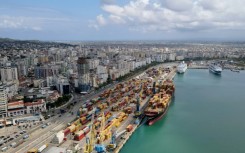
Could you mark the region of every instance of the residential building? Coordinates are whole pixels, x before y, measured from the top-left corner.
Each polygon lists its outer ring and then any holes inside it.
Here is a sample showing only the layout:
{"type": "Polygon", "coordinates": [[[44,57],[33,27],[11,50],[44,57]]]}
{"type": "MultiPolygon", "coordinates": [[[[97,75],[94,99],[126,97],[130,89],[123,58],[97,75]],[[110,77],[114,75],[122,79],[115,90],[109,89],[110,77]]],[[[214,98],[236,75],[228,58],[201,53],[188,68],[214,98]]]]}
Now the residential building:
{"type": "Polygon", "coordinates": [[[18,83],[18,74],[17,67],[13,66],[12,67],[10,63],[7,64],[7,65],[0,68],[1,80],[3,83],[10,82],[14,82],[18,83]]]}
{"type": "Polygon", "coordinates": [[[57,65],[38,65],[40,66],[36,66],[34,69],[35,78],[40,79],[38,78],[42,78],[46,79],[46,77],[58,75],[59,73],[59,66],[57,65]]]}
{"type": "Polygon", "coordinates": [[[7,101],[8,103],[7,97],[6,90],[3,84],[1,82],[0,84],[0,118],[6,117],[7,115],[7,101]]]}
{"type": "Polygon", "coordinates": [[[90,88],[90,79],[89,66],[88,59],[83,57],[79,57],[79,58],[77,62],[78,79],[78,84],[79,84],[78,86],[80,87],[78,87],[81,92],[88,91],[90,88]]]}

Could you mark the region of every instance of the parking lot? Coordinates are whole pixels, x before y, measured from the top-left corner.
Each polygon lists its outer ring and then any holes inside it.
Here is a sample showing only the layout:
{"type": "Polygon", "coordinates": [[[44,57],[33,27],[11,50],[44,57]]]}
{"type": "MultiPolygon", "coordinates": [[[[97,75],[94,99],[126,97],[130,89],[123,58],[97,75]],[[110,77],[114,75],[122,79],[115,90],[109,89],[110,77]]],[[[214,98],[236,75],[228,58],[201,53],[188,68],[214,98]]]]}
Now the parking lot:
{"type": "Polygon", "coordinates": [[[29,131],[35,128],[36,127],[41,126],[41,128],[44,128],[50,124],[43,124],[43,121],[35,120],[37,121],[26,120],[22,120],[24,121],[19,122],[19,124],[14,126],[14,125],[6,127],[2,127],[0,130],[0,149],[1,151],[5,151],[8,150],[9,147],[13,147],[13,148],[22,143],[23,140],[28,139],[29,135],[28,136],[27,131],[29,131]]]}

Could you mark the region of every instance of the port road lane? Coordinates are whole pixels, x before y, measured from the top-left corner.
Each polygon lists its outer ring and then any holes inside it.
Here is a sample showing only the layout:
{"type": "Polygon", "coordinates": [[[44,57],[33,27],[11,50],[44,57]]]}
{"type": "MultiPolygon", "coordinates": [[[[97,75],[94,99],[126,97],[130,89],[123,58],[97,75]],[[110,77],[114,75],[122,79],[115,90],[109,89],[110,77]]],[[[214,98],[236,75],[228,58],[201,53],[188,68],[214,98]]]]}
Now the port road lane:
{"type": "Polygon", "coordinates": [[[37,130],[29,135],[30,136],[24,143],[19,146],[18,147],[9,149],[8,152],[15,153],[20,153],[28,151],[29,148],[30,150],[34,146],[42,141],[47,138],[54,133],[60,130],[65,126],[66,126],[67,121],[71,119],[72,117],[71,115],[67,114],[66,113],[67,117],[64,117],[64,120],[59,120],[56,122],[54,121],[50,123],[52,124],[43,129],[41,128],[38,130],[37,130]]]}

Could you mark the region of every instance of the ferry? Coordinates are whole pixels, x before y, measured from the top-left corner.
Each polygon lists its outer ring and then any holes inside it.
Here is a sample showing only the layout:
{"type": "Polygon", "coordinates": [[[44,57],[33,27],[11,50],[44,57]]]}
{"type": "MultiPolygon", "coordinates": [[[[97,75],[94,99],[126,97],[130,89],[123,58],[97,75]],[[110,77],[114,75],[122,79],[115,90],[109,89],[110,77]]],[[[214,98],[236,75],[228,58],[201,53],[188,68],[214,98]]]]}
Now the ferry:
{"type": "Polygon", "coordinates": [[[177,67],[177,72],[180,73],[185,73],[185,72],[187,69],[187,65],[184,61],[180,63],[177,67]]]}
{"type": "Polygon", "coordinates": [[[209,66],[209,71],[215,74],[220,75],[221,75],[222,69],[220,65],[216,63],[211,63],[209,66]]]}

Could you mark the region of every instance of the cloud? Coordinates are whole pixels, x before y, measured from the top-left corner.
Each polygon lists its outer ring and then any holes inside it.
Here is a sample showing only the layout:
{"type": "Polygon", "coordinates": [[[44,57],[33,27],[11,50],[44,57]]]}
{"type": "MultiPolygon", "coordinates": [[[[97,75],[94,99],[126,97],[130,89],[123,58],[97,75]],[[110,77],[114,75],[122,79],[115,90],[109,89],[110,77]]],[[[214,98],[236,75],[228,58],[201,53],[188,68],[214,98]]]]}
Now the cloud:
{"type": "Polygon", "coordinates": [[[244,30],[245,24],[245,10],[243,7],[245,4],[245,0],[226,0],[221,2],[220,0],[131,0],[126,3],[120,4],[113,1],[112,3],[108,2],[103,2],[100,8],[104,11],[103,15],[101,14],[96,17],[96,23],[97,27],[104,26],[112,24],[125,25],[131,30],[135,30],[143,32],[160,31],[198,31],[218,29],[231,29],[244,30]],[[103,24],[105,20],[107,24],[103,24]]]}
{"type": "Polygon", "coordinates": [[[110,15],[109,18],[112,22],[118,24],[123,24],[127,22],[121,17],[116,15],[115,15],[110,15]]]}
{"type": "Polygon", "coordinates": [[[17,29],[21,30],[21,29],[25,30],[40,31],[44,29],[44,28],[48,28],[51,26],[67,22],[69,22],[73,21],[67,18],[58,18],[40,17],[21,16],[14,16],[4,15],[0,15],[0,30],[7,29],[17,29]]]}
{"type": "Polygon", "coordinates": [[[105,26],[107,23],[107,22],[103,15],[101,14],[97,16],[96,19],[97,20],[90,20],[89,23],[88,27],[91,28],[95,28],[93,29],[99,30],[101,26],[105,26]]]}
{"type": "Polygon", "coordinates": [[[101,0],[101,4],[103,5],[104,4],[112,4],[116,2],[116,0],[101,0]]]}
{"type": "Polygon", "coordinates": [[[165,4],[167,8],[168,8],[174,11],[181,11],[179,12],[183,11],[186,11],[192,9],[192,8],[194,4],[193,5],[193,0],[165,0],[163,4],[165,4]]]}
{"type": "Polygon", "coordinates": [[[101,14],[97,16],[96,19],[97,23],[101,26],[102,26],[106,25],[106,21],[102,14],[101,14]]]}

